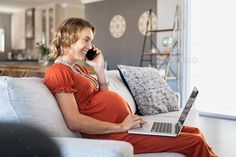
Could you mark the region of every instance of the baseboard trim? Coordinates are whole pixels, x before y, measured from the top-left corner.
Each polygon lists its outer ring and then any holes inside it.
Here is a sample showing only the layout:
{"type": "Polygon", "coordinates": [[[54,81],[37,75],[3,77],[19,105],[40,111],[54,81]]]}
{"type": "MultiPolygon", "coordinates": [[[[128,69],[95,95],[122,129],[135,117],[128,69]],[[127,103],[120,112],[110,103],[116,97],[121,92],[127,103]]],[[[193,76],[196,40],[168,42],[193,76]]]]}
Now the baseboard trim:
{"type": "Polygon", "coordinates": [[[199,116],[203,116],[208,117],[217,118],[231,120],[236,120],[236,114],[235,116],[231,115],[226,115],[222,114],[214,113],[207,112],[199,111],[199,116]]]}

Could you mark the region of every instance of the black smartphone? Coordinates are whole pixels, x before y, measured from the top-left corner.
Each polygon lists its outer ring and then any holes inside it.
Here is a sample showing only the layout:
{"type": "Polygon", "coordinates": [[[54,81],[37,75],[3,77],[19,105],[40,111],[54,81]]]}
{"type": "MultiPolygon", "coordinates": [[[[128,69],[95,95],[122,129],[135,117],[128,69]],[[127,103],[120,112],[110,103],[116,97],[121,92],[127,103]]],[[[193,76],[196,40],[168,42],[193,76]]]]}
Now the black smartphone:
{"type": "Polygon", "coordinates": [[[89,60],[93,60],[96,56],[97,54],[95,50],[93,50],[93,48],[89,50],[88,51],[86,54],[86,58],[89,60]]]}

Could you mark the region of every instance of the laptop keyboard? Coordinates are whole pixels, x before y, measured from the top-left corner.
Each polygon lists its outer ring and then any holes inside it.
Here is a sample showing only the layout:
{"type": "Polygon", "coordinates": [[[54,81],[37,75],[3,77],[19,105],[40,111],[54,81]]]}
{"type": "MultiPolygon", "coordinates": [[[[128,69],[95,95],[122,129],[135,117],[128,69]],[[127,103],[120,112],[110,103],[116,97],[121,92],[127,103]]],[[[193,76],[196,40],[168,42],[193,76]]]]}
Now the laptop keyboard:
{"type": "Polygon", "coordinates": [[[154,122],[152,128],[151,127],[151,132],[160,132],[167,133],[171,133],[172,125],[171,123],[156,122],[154,122]]]}

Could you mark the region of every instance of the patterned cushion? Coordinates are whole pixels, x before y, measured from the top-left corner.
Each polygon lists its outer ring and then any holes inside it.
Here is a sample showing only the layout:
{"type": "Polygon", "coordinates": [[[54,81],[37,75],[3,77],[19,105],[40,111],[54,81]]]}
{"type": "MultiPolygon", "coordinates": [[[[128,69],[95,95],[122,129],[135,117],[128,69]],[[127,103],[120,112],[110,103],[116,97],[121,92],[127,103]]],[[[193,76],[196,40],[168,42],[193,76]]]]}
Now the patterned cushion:
{"type": "Polygon", "coordinates": [[[145,115],[150,115],[162,113],[179,110],[178,102],[178,98],[177,94],[175,94],[174,90],[173,92],[166,82],[159,74],[157,69],[150,67],[138,67],[122,65],[118,65],[117,67],[124,82],[126,84],[135,100],[137,108],[138,109],[140,114],[145,115]]]}

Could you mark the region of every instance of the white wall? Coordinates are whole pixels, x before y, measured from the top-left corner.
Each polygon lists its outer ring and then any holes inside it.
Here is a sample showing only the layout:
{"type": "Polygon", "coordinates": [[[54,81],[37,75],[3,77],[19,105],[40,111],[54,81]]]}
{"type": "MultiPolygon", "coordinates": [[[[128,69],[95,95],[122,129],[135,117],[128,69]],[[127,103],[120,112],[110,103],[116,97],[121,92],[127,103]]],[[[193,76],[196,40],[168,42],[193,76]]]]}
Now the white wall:
{"type": "Polygon", "coordinates": [[[236,116],[236,103],[235,94],[236,86],[235,79],[236,81],[235,69],[236,65],[235,58],[235,49],[236,25],[235,21],[236,9],[236,0],[199,0],[191,2],[191,59],[196,60],[190,64],[190,85],[191,87],[195,85],[200,89],[197,106],[200,111],[211,112],[217,114],[224,114],[236,116]]]}
{"type": "MultiPolygon", "coordinates": [[[[178,0],[158,0],[157,3],[157,28],[160,29],[169,29],[173,28],[174,19],[176,7],[177,3],[178,5],[178,0]]],[[[158,33],[157,36],[157,43],[158,47],[162,49],[162,47],[161,42],[160,42],[163,37],[168,36],[169,36],[171,32],[164,32],[162,33],[158,33]]]]}
{"type": "Polygon", "coordinates": [[[70,17],[76,17],[85,18],[85,7],[83,6],[76,6],[68,5],[68,6],[63,9],[65,9],[65,13],[67,18],[70,17]]]}

